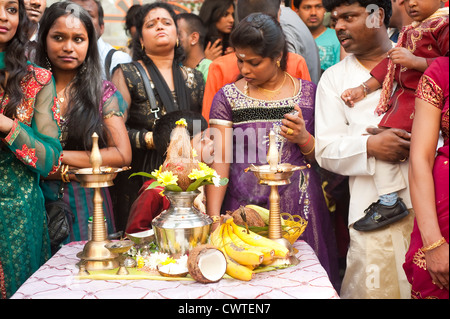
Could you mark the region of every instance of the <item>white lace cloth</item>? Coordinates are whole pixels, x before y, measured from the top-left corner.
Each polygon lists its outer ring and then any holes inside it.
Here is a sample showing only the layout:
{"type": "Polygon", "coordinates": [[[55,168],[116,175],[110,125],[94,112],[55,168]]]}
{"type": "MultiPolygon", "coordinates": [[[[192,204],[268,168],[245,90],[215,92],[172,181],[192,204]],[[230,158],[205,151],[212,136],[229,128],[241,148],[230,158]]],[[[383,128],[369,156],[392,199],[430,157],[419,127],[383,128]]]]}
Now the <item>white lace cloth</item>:
{"type": "Polygon", "coordinates": [[[253,279],[248,282],[225,278],[216,283],[204,284],[193,281],[135,280],[101,280],[77,279],[79,259],[75,256],[84,248],[84,242],[75,242],[64,246],[45,264],[26,281],[10,299],[196,299],[200,298],[209,299],[320,299],[339,298],[328,277],[326,272],[319,262],[312,248],[303,241],[298,241],[293,245],[298,251],[297,256],[300,260],[299,265],[273,271],[255,274],[253,279]]]}

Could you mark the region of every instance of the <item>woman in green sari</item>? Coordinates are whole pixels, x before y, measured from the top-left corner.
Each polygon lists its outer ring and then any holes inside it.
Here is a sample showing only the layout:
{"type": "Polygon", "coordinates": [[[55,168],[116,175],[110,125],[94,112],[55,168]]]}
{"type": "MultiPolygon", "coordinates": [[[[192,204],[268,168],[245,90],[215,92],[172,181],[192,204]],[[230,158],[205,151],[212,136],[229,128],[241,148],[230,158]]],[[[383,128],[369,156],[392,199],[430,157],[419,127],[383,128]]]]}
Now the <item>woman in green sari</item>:
{"type": "Polygon", "coordinates": [[[56,171],[59,167],[62,150],[59,140],[60,133],[56,119],[57,111],[55,104],[55,91],[51,73],[26,61],[25,48],[28,21],[23,0],[0,0],[0,26],[4,32],[0,32],[0,298],[8,298],[50,257],[50,249],[44,200],[39,184],[40,177],[56,171]]]}

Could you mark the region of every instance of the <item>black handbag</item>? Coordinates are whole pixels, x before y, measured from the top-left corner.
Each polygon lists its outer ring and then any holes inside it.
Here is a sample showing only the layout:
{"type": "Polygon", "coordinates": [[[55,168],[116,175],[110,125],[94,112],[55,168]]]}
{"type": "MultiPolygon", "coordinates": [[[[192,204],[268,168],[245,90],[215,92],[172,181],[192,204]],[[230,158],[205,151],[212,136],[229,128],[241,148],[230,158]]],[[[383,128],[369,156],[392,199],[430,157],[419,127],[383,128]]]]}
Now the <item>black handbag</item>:
{"type": "Polygon", "coordinates": [[[46,201],[45,206],[47,214],[47,218],[48,230],[52,252],[53,253],[58,250],[59,246],[70,234],[75,217],[70,207],[67,203],[63,201],[64,184],[62,181],[58,194],[58,199],[53,201],[46,201]]]}

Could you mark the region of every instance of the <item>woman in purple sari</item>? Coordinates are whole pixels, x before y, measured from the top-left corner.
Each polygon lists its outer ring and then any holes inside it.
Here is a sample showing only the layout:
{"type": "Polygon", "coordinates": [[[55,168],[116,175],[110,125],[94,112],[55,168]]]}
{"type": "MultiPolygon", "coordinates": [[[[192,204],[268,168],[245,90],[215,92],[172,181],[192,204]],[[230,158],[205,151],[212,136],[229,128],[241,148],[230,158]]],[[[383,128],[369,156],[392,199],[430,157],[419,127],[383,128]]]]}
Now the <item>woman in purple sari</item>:
{"type": "Polygon", "coordinates": [[[260,184],[252,172],[244,172],[251,164],[258,165],[267,164],[268,136],[271,130],[278,131],[283,143],[281,151],[281,163],[288,163],[301,166],[311,164],[311,167],[294,173],[290,180],[291,184],[279,187],[281,211],[301,216],[309,222],[301,238],[312,246],[335,287],[339,285],[336,247],[330,214],[325,201],[317,166],[314,157],[315,142],[314,137],[314,104],[316,87],[312,82],[295,79],[285,72],[286,66],[286,48],[284,35],[278,22],[271,17],[259,13],[250,15],[240,23],[231,36],[231,42],[234,47],[241,78],[234,83],[226,85],[216,95],[211,106],[210,119],[211,134],[214,138],[216,159],[213,165],[220,176],[229,178],[228,186],[206,188],[207,212],[213,217],[249,204],[254,204],[268,208],[270,187],[260,184]]]}
{"type": "Polygon", "coordinates": [[[404,268],[408,279],[412,286],[412,298],[443,299],[449,299],[449,155],[449,57],[442,57],[436,59],[425,72],[420,81],[416,92],[415,117],[412,130],[410,157],[410,169],[409,177],[412,202],[416,218],[409,249],[407,253],[404,268]],[[440,130],[445,144],[438,149],[436,157],[436,150],[440,130]]]}

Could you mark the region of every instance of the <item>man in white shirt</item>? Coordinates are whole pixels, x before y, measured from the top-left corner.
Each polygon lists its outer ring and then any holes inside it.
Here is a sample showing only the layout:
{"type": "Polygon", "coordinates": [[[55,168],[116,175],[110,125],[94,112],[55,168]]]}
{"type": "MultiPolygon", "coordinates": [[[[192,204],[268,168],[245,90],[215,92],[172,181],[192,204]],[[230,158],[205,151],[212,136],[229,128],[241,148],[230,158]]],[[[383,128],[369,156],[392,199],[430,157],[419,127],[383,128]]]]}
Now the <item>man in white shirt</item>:
{"type": "Polygon", "coordinates": [[[98,43],[97,42],[101,63],[103,67],[103,79],[110,79],[113,71],[118,64],[131,62],[131,57],[126,53],[122,51],[114,49],[109,43],[104,42],[101,36],[103,35],[105,26],[104,23],[104,12],[101,4],[99,0],[70,0],[73,2],[78,4],[84,8],[90,15],[92,19],[97,33],[98,43]],[[108,57],[108,53],[110,54],[108,57]]]}
{"type": "MultiPolygon", "coordinates": [[[[347,255],[347,266],[340,294],[341,298],[410,298],[410,287],[402,267],[408,246],[414,218],[413,212],[398,222],[373,231],[361,232],[354,229],[352,224],[364,216],[364,210],[372,203],[377,201],[378,195],[372,176],[375,171],[375,159],[399,163],[406,182],[408,178],[408,161],[401,162],[409,155],[409,142],[410,134],[405,131],[396,129],[381,130],[377,128],[381,118],[374,113],[380,97],[380,90],[370,94],[352,108],[347,107],[340,96],[345,89],[358,86],[370,77],[370,72],[386,55],[392,44],[388,36],[387,27],[391,13],[391,4],[389,0],[373,1],[373,12],[361,4],[362,0],[358,0],[350,5],[346,0],[324,0],[324,5],[331,13],[331,17],[336,24],[335,29],[341,44],[349,55],[343,60],[325,71],[320,79],[316,96],[315,130],[316,136],[316,158],[320,166],[330,171],[349,177],[350,198],[349,215],[349,225],[350,243],[347,255]],[[378,134],[370,134],[365,130],[369,127],[369,132],[378,134]]],[[[408,187],[399,193],[408,209],[412,208],[408,187]]]]}

